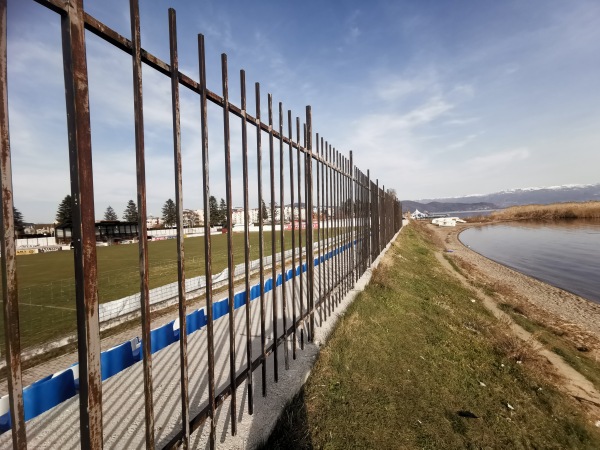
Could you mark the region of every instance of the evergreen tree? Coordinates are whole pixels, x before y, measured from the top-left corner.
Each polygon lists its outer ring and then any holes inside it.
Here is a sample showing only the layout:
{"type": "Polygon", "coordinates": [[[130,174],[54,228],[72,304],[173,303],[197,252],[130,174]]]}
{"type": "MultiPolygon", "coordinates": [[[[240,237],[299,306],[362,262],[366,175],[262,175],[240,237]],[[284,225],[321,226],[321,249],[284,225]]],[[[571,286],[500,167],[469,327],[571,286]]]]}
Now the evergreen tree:
{"type": "Polygon", "coordinates": [[[14,224],[15,236],[20,236],[24,234],[24,220],[22,214],[19,210],[14,207],[13,208],[13,214],[14,224]]]}
{"type": "Polygon", "coordinates": [[[265,203],[263,199],[262,202],[260,214],[260,219],[263,223],[269,219],[269,213],[265,203]]]}
{"type": "Polygon", "coordinates": [[[60,202],[56,215],[56,222],[60,225],[66,224],[67,225],[72,225],[72,199],[70,195],[68,195],[60,202]]]}
{"type": "Polygon", "coordinates": [[[123,218],[125,221],[132,222],[138,222],[138,214],[137,207],[134,201],[130,199],[123,214],[123,218]]]}
{"type": "Polygon", "coordinates": [[[165,227],[171,227],[176,225],[177,219],[177,215],[176,208],[175,204],[172,199],[169,198],[165,203],[162,209],[162,219],[165,227]]]}
{"type": "Polygon", "coordinates": [[[226,225],[228,221],[227,214],[227,208],[225,200],[221,197],[219,208],[220,218],[219,225],[223,225],[224,226],[226,225]]]}
{"type": "Polygon", "coordinates": [[[117,221],[118,219],[118,217],[116,213],[112,207],[110,206],[108,206],[104,214],[104,220],[107,221],[117,221]]]}
{"type": "Polygon", "coordinates": [[[216,226],[221,223],[222,220],[219,208],[217,202],[216,198],[214,196],[210,196],[209,201],[210,227],[216,226]]]}

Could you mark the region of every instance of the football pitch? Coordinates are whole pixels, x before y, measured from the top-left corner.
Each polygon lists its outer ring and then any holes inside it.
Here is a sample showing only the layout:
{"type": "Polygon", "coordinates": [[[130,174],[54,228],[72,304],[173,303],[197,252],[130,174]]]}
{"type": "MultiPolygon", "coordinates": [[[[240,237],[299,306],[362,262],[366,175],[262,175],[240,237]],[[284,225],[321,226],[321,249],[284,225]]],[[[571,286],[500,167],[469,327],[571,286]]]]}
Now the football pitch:
{"type": "MultiPolygon", "coordinates": [[[[17,256],[17,270],[19,297],[19,318],[21,333],[21,348],[26,348],[57,339],[76,331],[76,317],[74,263],[72,250],[17,256]]],[[[98,276],[98,292],[100,304],[140,292],[139,257],[139,247],[137,243],[97,248],[98,276]]],[[[177,244],[175,239],[148,242],[149,264],[149,289],[155,288],[177,281],[177,244]]],[[[185,278],[197,277],[205,274],[203,237],[192,237],[184,239],[185,278]]],[[[212,273],[216,274],[227,268],[227,235],[211,235],[212,273]]],[[[244,233],[232,233],[234,265],[244,263],[244,233]]],[[[259,259],[259,233],[250,233],[250,260],[259,259]]],[[[272,255],[271,231],[264,233],[264,256],[272,255]]],[[[291,231],[284,231],[284,242],[286,250],[292,248],[291,231]]],[[[3,318],[0,314],[0,342],[4,342],[4,329],[3,318]]],[[[276,252],[280,251],[280,233],[275,231],[276,252]]],[[[302,243],[305,247],[306,234],[302,232],[302,243]]],[[[300,233],[296,232],[296,243],[300,233]]],[[[314,235],[315,243],[317,238],[315,231],[314,235]]]]}

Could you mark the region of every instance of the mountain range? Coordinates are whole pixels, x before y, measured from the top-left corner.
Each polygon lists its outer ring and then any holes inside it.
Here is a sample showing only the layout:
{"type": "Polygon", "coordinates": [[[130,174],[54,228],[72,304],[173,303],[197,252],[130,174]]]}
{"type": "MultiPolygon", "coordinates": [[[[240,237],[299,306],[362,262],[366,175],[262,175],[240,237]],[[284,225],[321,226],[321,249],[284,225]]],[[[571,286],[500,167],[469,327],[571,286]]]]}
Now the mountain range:
{"type": "Polygon", "coordinates": [[[417,209],[433,212],[468,211],[505,208],[511,206],[530,204],[545,204],[565,202],[600,201],[600,183],[584,185],[566,185],[546,187],[536,187],[512,189],[488,194],[477,194],[460,197],[453,197],[417,200],[416,201],[406,200],[402,202],[404,211],[408,210],[413,211],[417,209]]]}

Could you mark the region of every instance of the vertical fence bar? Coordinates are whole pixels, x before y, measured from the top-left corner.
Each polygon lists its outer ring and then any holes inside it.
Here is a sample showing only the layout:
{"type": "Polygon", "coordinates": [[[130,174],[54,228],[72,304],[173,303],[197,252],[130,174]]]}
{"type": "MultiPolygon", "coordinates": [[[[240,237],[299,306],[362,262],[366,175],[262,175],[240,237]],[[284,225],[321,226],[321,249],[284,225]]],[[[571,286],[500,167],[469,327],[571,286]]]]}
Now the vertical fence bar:
{"type": "Polygon", "coordinates": [[[225,163],[227,223],[227,252],[228,274],[228,314],[229,336],[230,390],[231,398],[230,402],[231,428],[232,435],[236,435],[237,428],[236,382],[235,357],[235,332],[234,309],[234,272],[232,230],[232,203],[231,170],[230,131],[229,120],[228,81],[227,55],[223,53],[221,56],[222,76],[223,101],[224,139],[225,163]]]}
{"type": "Polygon", "coordinates": [[[207,97],[204,35],[198,34],[199,62],[199,74],[200,82],[202,154],[203,188],[204,226],[204,237],[206,293],[207,334],[208,360],[208,394],[210,425],[210,446],[211,450],[216,447],[216,429],[215,418],[216,406],[215,402],[214,345],[213,306],[212,277],[212,256],[210,226],[210,214],[209,201],[210,197],[208,127],[207,97]]]}
{"type": "MultiPolygon", "coordinates": [[[[138,215],[138,235],[140,286],[140,304],[142,328],[142,341],[149,344],[142,346],[143,360],[144,389],[145,423],[145,435],[147,448],[154,448],[154,426],[153,393],[152,362],[150,339],[151,324],[150,317],[149,292],[149,273],[147,219],[145,161],[144,125],[143,116],[143,97],[141,51],[140,26],[139,5],[138,0],[130,0],[130,19],[131,23],[134,100],[137,193],[138,215]]],[[[184,420],[184,431],[186,425],[184,420]]]]}
{"type": "Polygon", "coordinates": [[[178,306],[180,329],[179,337],[180,359],[180,369],[182,420],[183,431],[182,442],[183,448],[188,448],[190,431],[189,418],[188,373],[187,353],[186,310],[185,265],[183,219],[183,198],[182,175],[181,146],[180,117],[179,81],[178,64],[176,16],[174,8],[169,8],[169,27],[172,104],[173,131],[175,178],[176,216],[177,234],[178,306]]]}
{"type": "Polygon", "coordinates": [[[252,339],[251,316],[250,279],[250,249],[249,226],[249,196],[248,163],[247,121],[246,114],[246,88],[245,71],[240,69],[240,74],[242,129],[242,153],[243,175],[243,198],[244,220],[244,243],[245,293],[246,345],[247,369],[248,414],[253,415],[253,382],[252,359],[252,339]]]}
{"type": "Polygon", "coordinates": [[[345,254],[345,258],[346,266],[345,271],[346,293],[350,291],[350,275],[351,265],[350,263],[351,247],[349,246],[351,242],[350,237],[350,214],[352,205],[351,204],[350,187],[349,166],[349,162],[348,158],[344,157],[344,165],[345,169],[344,186],[345,193],[344,200],[347,206],[345,209],[345,245],[346,249],[345,254]]]}
{"type": "Polygon", "coordinates": [[[334,284],[334,271],[335,266],[334,264],[335,258],[334,231],[334,220],[335,214],[333,213],[334,209],[333,202],[333,176],[334,172],[333,165],[332,147],[329,143],[328,150],[328,163],[329,165],[328,170],[329,174],[328,179],[329,190],[328,195],[329,224],[328,229],[328,241],[330,257],[328,267],[329,277],[328,275],[329,283],[328,291],[330,314],[334,308],[334,298],[333,294],[334,284]]]}
{"type": "Polygon", "coordinates": [[[280,144],[279,153],[280,165],[279,169],[280,175],[280,180],[279,184],[280,192],[280,238],[281,260],[281,266],[282,286],[281,290],[282,304],[283,341],[284,349],[283,347],[285,369],[289,371],[289,358],[287,338],[287,311],[286,280],[285,248],[284,229],[284,216],[285,212],[284,207],[284,163],[283,140],[283,112],[282,103],[279,101],[279,140],[280,144]]]}
{"type": "Polygon", "coordinates": [[[275,181],[273,125],[272,95],[268,94],[269,146],[270,176],[270,202],[271,224],[271,258],[272,298],[273,338],[274,343],[273,352],[274,380],[278,383],[278,347],[277,343],[278,337],[278,312],[277,303],[278,299],[276,285],[277,274],[276,261],[276,243],[275,220],[275,181]]]}
{"type": "Polygon", "coordinates": [[[355,232],[355,188],[356,190],[353,161],[353,153],[350,149],[349,156],[349,173],[350,177],[349,184],[350,188],[349,192],[350,196],[350,235],[351,245],[350,249],[351,275],[351,285],[355,285],[356,279],[355,239],[356,241],[355,232]]]}
{"type": "Polygon", "coordinates": [[[260,261],[259,266],[260,294],[260,317],[261,339],[261,362],[262,384],[262,393],[263,397],[267,395],[266,372],[266,334],[265,323],[266,317],[265,296],[264,263],[264,238],[263,213],[265,208],[262,189],[262,147],[260,97],[260,86],[258,82],[255,85],[256,110],[257,156],[257,174],[258,192],[259,214],[259,257],[260,261]]]}
{"type": "Polygon", "coordinates": [[[334,173],[334,184],[333,189],[334,193],[335,219],[336,222],[335,227],[335,242],[334,247],[336,254],[334,259],[335,263],[334,276],[335,274],[335,301],[334,303],[336,307],[338,306],[340,297],[340,256],[339,252],[340,246],[340,171],[340,161],[339,154],[335,148],[333,150],[333,158],[335,166],[334,173]]]}
{"type": "Polygon", "coordinates": [[[372,199],[371,188],[370,171],[371,170],[367,169],[367,178],[366,182],[367,184],[366,195],[368,203],[366,206],[367,217],[366,218],[366,222],[368,230],[368,236],[366,236],[368,244],[367,259],[368,257],[366,267],[370,266],[372,259],[371,260],[372,252],[373,233],[372,222],[372,199]]]}
{"type": "Polygon", "coordinates": [[[0,123],[0,143],[1,147],[0,164],[0,187],[2,202],[0,235],[1,239],[3,312],[5,339],[5,348],[10,411],[10,417],[12,425],[12,433],[13,449],[26,449],[27,445],[23,398],[22,371],[20,349],[20,334],[15,236],[11,152],[10,148],[7,73],[7,5],[6,0],[0,0],[0,94],[1,98],[0,123]]]}
{"type": "Polygon", "coordinates": [[[343,256],[343,262],[344,266],[343,273],[343,281],[344,289],[342,297],[347,293],[349,288],[348,283],[348,270],[349,266],[348,262],[349,251],[347,247],[348,243],[348,212],[349,208],[348,199],[348,191],[347,160],[345,156],[342,156],[343,169],[342,180],[342,190],[343,194],[342,196],[344,208],[343,209],[344,214],[343,223],[344,221],[342,248],[344,249],[343,256]]]}
{"type": "Polygon", "coordinates": [[[331,257],[330,233],[331,225],[331,214],[329,192],[330,194],[330,169],[329,146],[327,140],[323,149],[324,155],[325,165],[324,169],[325,173],[325,201],[324,201],[326,212],[326,227],[325,229],[326,233],[325,237],[326,247],[326,254],[328,255],[325,278],[326,278],[326,298],[328,315],[331,316],[332,312],[331,309],[331,257]]]}
{"type": "Polygon", "coordinates": [[[382,228],[384,224],[382,195],[381,190],[379,187],[379,181],[377,178],[377,196],[378,216],[379,220],[378,233],[378,256],[382,250],[382,243],[384,238],[382,228]]]}
{"type": "Polygon", "coordinates": [[[82,0],[72,0],[69,5],[66,15],[62,16],[61,21],[69,149],[71,192],[73,203],[73,231],[75,267],[78,351],[80,374],[80,422],[81,444],[82,448],[102,448],[103,441],[102,428],[102,394],[100,364],[100,346],[98,306],[96,244],[95,227],[93,176],[88,84],[83,4],[82,0]]]}
{"type": "Polygon", "coordinates": [[[314,307],[314,259],[313,236],[313,189],[312,168],[313,164],[312,159],[312,111],[310,106],[306,106],[306,143],[307,153],[305,154],[307,159],[307,197],[308,211],[310,223],[310,229],[307,222],[307,251],[308,285],[308,301],[310,313],[310,341],[314,341],[315,326],[314,307]]]}
{"type": "MultiPolygon", "coordinates": [[[[300,120],[298,116],[296,118],[297,155],[297,161],[298,183],[297,181],[298,195],[299,221],[298,243],[299,249],[299,264],[300,270],[299,297],[300,295],[299,313],[301,320],[304,316],[303,291],[303,272],[302,268],[303,264],[303,259],[302,255],[303,251],[302,246],[302,218],[301,207],[302,203],[301,186],[302,185],[301,181],[302,175],[300,161],[301,148],[300,143],[300,120]]],[[[302,326],[300,332],[300,339],[301,349],[304,350],[304,321],[302,321],[302,326]]],[[[305,223],[306,221],[306,207],[305,210],[305,223]]]]}
{"type": "Polygon", "coordinates": [[[323,170],[322,153],[324,140],[321,135],[320,146],[318,146],[319,140],[317,136],[317,155],[316,159],[317,175],[317,232],[319,271],[319,295],[318,300],[320,315],[320,326],[322,326],[323,319],[327,319],[326,309],[324,309],[323,296],[323,253],[324,247],[323,238],[324,230],[322,226],[322,210],[323,204],[322,200],[323,184],[322,168],[323,170]]]}
{"type": "Polygon", "coordinates": [[[319,262],[318,266],[318,275],[319,285],[317,302],[317,306],[319,313],[319,326],[322,326],[323,320],[323,312],[321,306],[321,291],[322,287],[321,268],[322,267],[321,260],[321,237],[320,214],[320,185],[319,162],[319,153],[320,149],[319,142],[319,134],[316,132],[316,150],[315,155],[316,173],[316,177],[317,221],[317,258],[319,262]]]}
{"type": "Polygon", "coordinates": [[[352,260],[353,243],[352,238],[352,212],[353,208],[352,197],[352,179],[350,158],[346,158],[346,189],[348,206],[347,215],[347,257],[348,265],[346,273],[347,275],[347,282],[348,286],[347,291],[348,293],[352,288],[353,283],[352,260]]]}
{"type": "Polygon", "coordinates": [[[345,268],[344,272],[345,286],[345,294],[350,290],[349,280],[350,282],[349,275],[350,266],[349,261],[350,251],[349,242],[350,244],[349,233],[350,228],[349,223],[349,212],[351,207],[350,203],[349,188],[349,180],[348,171],[349,167],[348,160],[344,155],[344,206],[344,213],[345,231],[344,235],[345,259],[345,268]]]}
{"type": "MultiPolygon", "coordinates": [[[[296,247],[295,230],[296,224],[294,216],[294,210],[295,206],[294,199],[294,178],[293,143],[292,115],[291,110],[288,110],[288,127],[289,149],[290,190],[290,196],[292,221],[291,233],[292,265],[292,313],[293,335],[292,349],[293,359],[296,359],[297,340],[297,335],[296,331],[297,327],[296,298],[296,247]]],[[[300,211],[299,206],[297,211],[300,211]]]]}

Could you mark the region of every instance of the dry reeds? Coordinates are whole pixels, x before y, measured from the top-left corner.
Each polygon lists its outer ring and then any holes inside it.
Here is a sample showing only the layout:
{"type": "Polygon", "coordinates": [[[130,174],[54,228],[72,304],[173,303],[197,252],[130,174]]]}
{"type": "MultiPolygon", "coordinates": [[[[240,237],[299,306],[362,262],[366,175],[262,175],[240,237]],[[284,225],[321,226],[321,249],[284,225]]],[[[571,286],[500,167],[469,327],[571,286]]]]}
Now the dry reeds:
{"type": "Polygon", "coordinates": [[[590,201],[588,202],[578,202],[560,203],[545,205],[527,205],[510,207],[490,215],[491,220],[547,220],[592,218],[596,219],[600,218],[600,201],[590,201]]]}

